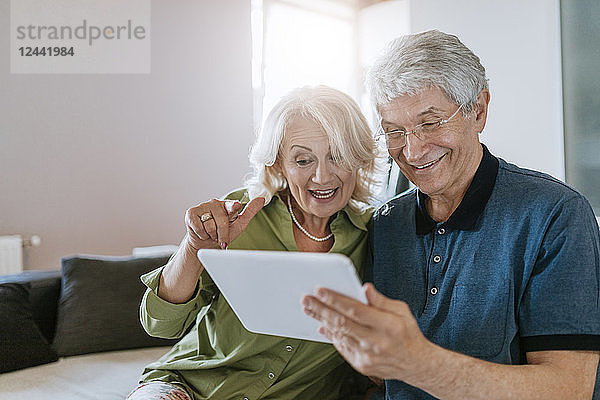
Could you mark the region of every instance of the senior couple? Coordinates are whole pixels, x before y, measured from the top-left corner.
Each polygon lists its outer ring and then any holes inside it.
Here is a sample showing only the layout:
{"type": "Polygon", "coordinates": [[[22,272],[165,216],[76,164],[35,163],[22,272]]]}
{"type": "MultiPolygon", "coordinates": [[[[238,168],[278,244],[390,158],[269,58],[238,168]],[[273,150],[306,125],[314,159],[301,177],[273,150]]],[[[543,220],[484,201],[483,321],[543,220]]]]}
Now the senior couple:
{"type": "Polygon", "coordinates": [[[298,89],[283,98],[271,111],[250,153],[254,172],[245,189],[232,192],[223,200],[210,200],[187,210],[185,220],[187,231],[178,251],[165,266],[141,277],[147,288],[140,309],[141,322],[150,335],[181,339],[165,356],[147,367],[129,399],[325,399],[350,398],[347,378],[357,371],[378,383],[386,399],[534,399],[590,399],[594,393],[600,349],[600,238],[592,210],[585,198],[567,185],[541,173],[516,167],[492,155],[478,139],[486,123],[490,95],[484,69],[478,58],[455,37],[434,30],[394,40],[368,73],[367,84],[381,121],[378,137],[385,143],[389,154],[416,188],[388,201],[372,213],[380,159],[374,139],[355,102],[340,92],[324,87],[298,89]],[[345,253],[369,283],[364,284],[368,305],[323,288],[301,300],[305,311],[322,323],[321,331],[334,345],[251,333],[245,330],[195,255],[199,248],[222,248],[345,253]]]}

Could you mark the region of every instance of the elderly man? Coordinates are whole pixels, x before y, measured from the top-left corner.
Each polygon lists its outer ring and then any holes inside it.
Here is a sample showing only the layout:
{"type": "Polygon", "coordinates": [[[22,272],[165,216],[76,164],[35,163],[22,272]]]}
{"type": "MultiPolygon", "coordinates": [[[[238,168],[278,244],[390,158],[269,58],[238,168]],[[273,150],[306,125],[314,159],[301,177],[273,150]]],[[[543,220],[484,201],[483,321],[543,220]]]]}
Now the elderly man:
{"type": "Polygon", "coordinates": [[[322,322],[321,333],[330,338],[349,363],[362,373],[385,380],[386,399],[534,399],[592,399],[597,373],[600,345],[600,237],[593,211],[585,198],[569,186],[543,173],[522,169],[492,155],[478,140],[486,121],[490,97],[485,71],[478,58],[453,35],[430,31],[395,40],[368,73],[367,83],[381,118],[382,137],[392,158],[416,188],[390,200],[376,212],[370,232],[370,258],[372,282],[365,285],[368,304],[362,304],[324,288],[302,300],[307,313],[322,322]]]}

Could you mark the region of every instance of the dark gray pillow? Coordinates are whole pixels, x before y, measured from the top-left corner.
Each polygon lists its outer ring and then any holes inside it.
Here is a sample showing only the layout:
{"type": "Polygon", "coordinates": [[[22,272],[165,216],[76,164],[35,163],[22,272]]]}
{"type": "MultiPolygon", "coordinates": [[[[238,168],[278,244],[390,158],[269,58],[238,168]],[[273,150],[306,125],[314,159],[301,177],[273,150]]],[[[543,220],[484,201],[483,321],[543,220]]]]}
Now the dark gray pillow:
{"type": "Polygon", "coordinates": [[[121,257],[72,256],[62,258],[62,285],[58,308],[57,325],[53,346],[59,356],[67,356],[97,352],[145,347],[173,345],[176,341],[150,337],[142,328],[138,315],[139,305],[145,289],[139,278],[143,274],[163,265],[168,261],[168,257],[144,258],[121,257]]]}
{"type": "Polygon", "coordinates": [[[58,360],[57,354],[47,342],[34,321],[29,300],[29,291],[27,285],[15,283],[0,284],[0,373],[6,372],[53,362],[58,360]]]}
{"type": "Polygon", "coordinates": [[[27,270],[17,274],[0,276],[0,283],[18,283],[26,286],[29,293],[29,303],[34,320],[40,331],[49,343],[52,343],[56,326],[56,320],[58,301],[60,295],[61,281],[61,274],[60,270],[27,270]]]}

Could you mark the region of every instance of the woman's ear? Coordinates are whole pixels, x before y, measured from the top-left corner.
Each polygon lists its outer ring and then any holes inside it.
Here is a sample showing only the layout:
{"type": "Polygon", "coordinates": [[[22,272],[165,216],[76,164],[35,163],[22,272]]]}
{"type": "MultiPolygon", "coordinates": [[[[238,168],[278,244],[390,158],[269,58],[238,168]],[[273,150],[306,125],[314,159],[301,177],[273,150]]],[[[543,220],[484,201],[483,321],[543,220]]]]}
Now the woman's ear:
{"type": "Polygon", "coordinates": [[[272,166],[273,169],[277,174],[281,175],[282,173],[282,171],[280,159],[278,156],[272,166]]]}

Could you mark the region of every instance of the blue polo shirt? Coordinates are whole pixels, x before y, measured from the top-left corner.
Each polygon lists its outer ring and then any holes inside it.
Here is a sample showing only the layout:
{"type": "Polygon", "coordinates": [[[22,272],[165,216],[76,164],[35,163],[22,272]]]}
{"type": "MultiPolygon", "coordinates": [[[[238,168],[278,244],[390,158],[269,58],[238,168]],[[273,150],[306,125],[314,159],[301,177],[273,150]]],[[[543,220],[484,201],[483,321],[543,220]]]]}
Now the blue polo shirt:
{"type": "MultiPolygon", "coordinates": [[[[600,350],[600,242],[598,226],[591,207],[583,196],[567,185],[545,174],[520,168],[495,157],[483,146],[484,154],[479,167],[460,205],[445,223],[436,223],[428,214],[425,205],[426,195],[416,189],[397,196],[382,206],[374,216],[370,233],[370,253],[367,265],[367,277],[386,296],[407,302],[425,336],[431,341],[445,348],[485,360],[505,364],[521,364],[526,362],[525,352],[545,350],[600,350]]],[[[400,381],[386,381],[386,399],[433,399],[430,395],[400,381]]]]}

